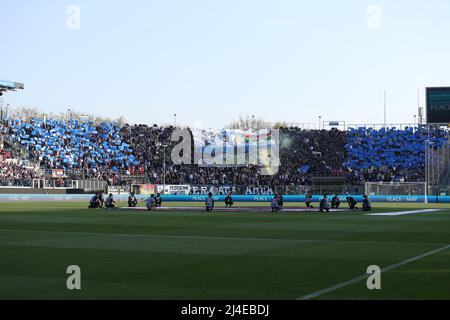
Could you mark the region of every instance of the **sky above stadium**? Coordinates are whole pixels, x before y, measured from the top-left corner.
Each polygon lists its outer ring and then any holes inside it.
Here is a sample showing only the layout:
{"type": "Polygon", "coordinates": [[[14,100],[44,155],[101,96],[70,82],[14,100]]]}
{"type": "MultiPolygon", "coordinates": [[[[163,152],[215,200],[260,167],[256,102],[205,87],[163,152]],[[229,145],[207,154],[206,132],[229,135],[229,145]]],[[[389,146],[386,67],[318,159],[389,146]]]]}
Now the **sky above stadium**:
{"type": "Polygon", "coordinates": [[[61,112],[69,108],[81,112],[117,118],[122,115],[132,123],[172,123],[176,112],[178,123],[221,128],[239,114],[257,115],[270,122],[283,121],[302,123],[318,123],[319,115],[324,120],[344,120],[348,123],[383,123],[383,91],[387,90],[387,123],[412,123],[417,112],[418,92],[420,88],[420,104],[424,106],[424,87],[450,85],[450,44],[448,40],[450,0],[390,0],[376,1],[354,0],[339,1],[261,0],[208,0],[126,1],[86,0],[60,1],[0,0],[0,79],[24,82],[24,92],[9,93],[3,97],[3,103],[15,106],[34,106],[45,112],[61,112]]]}

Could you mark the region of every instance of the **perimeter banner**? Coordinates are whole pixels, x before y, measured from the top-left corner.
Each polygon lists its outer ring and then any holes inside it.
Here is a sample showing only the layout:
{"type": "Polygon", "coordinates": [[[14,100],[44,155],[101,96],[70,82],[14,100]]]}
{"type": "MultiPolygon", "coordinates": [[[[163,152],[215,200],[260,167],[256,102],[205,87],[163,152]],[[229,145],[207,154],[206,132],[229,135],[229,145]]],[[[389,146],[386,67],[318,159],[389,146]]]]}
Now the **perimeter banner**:
{"type": "Polygon", "coordinates": [[[272,195],[275,193],[273,187],[267,186],[247,186],[225,185],[218,186],[210,185],[195,185],[191,186],[189,194],[194,195],[205,195],[210,192],[216,195],[226,195],[230,192],[236,195],[272,195]]]}
{"type": "Polygon", "coordinates": [[[137,185],[137,189],[138,189],[136,193],[142,195],[148,195],[155,194],[156,192],[156,185],[150,184],[139,184],[141,185],[137,185]]]}
{"type": "Polygon", "coordinates": [[[189,185],[163,185],[159,184],[155,186],[158,193],[169,195],[188,195],[190,192],[191,186],[189,185]]]}
{"type": "Polygon", "coordinates": [[[210,192],[216,195],[227,195],[230,191],[234,194],[239,194],[237,187],[233,185],[224,185],[220,186],[208,185],[201,185],[197,186],[191,186],[189,194],[194,195],[206,195],[210,192]]]}
{"type": "Polygon", "coordinates": [[[108,193],[111,193],[115,195],[124,194],[128,194],[130,191],[130,187],[128,186],[108,186],[108,193]]]}

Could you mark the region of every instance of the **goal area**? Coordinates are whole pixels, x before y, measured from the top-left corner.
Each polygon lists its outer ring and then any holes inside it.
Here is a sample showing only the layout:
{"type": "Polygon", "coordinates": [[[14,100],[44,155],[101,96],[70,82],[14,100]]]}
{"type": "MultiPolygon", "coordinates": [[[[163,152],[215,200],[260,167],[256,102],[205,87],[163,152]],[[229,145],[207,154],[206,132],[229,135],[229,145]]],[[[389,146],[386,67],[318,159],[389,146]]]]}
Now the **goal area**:
{"type": "Polygon", "coordinates": [[[370,196],[378,195],[383,196],[426,196],[427,194],[426,182],[365,182],[365,193],[370,196]]]}

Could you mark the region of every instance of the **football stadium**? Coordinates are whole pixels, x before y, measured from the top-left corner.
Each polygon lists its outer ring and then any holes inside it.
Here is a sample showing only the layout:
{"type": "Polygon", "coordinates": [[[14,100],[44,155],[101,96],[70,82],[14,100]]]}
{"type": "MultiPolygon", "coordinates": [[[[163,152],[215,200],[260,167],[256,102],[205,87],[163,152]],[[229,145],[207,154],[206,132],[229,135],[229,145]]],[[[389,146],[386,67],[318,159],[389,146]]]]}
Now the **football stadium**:
{"type": "MultiPolygon", "coordinates": [[[[436,85],[431,80],[419,89],[418,103],[402,114],[407,121],[392,124],[386,119],[389,108],[385,92],[380,108],[384,114],[376,120],[361,113],[365,123],[352,123],[352,111],[344,109],[340,119],[331,112],[318,117],[310,108],[289,108],[289,121],[279,118],[263,119],[264,110],[254,107],[232,122],[217,126],[215,109],[203,109],[197,115],[202,125],[182,121],[182,110],[169,108],[141,109],[134,121],[124,117],[112,119],[115,114],[95,109],[23,107],[26,101],[34,100],[45,105],[52,95],[57,103],[60,96],[54,90],[92,91],[82,83],[73,88],[69,79],[51,84],[44,93],[38,79],[14,65],[7,68],[5,62],[5,80],[0,80],[0,300],[37,300],[45,299],[94,300],[104,299],[187,300],[449,300],[450,293],[450,78],[436,85]],[[153,120],[152,112],[163,118],[153,120]]],[[[81,29],[75,18],[82,12],[72,5],[68,10],[70,31],[82,33],[93,26],[88,19],[81,29]]],[[[70,105],[83,104],[84,92],[78,96],[64,95],[70,105]]],[[[101,104],[103,88],[102,84],[92,101],[101,104]]],[[[92,75],[96,80],[109,75],[100,74],[92,63],[92,75]]],[[[131,106],[119,109],[126,114],[135,114],[131,106]]],[[[20,6],[8,5],[11,11],[21,12],[20,6]]],[[[127,88],[146,84],[125,82],[127,88]]],[[[135,97],[129,96],[130,104],[137,103],[135,97]]],[[[86,3],[86,11],[93,9],[86,3]]]]}

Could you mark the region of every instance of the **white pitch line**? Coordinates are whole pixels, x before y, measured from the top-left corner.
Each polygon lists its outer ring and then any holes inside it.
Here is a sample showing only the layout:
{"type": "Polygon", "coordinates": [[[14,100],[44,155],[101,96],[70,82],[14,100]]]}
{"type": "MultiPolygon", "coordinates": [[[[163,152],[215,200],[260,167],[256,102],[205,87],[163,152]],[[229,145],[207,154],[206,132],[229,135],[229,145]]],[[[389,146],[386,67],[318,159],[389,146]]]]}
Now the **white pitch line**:
{"type": "MultiPolygon", "coordinates": [[[[364,274],[362,275],[347,281],[339,283],[330,287],[309,294],[295,300],[308,300],[316,298],[324,294],[332,292],[356,283],[366,279],[371,275],[368,274],[364,274]]],[[[381,272],[386,272],[397,268],[405,265],[409,263],[414,262],[432,255],[446,250],[450,248],[450,244],[442,247],[425,253],[421,255],[407,259],[398,263],[392,265],[381,269],[381,272]]]]}
{"type": "Polygon", "coordinates": [[[419,242],[421,243],[411,242],[402,242],[380,241],[337,240],[315,239],[298,239],[266,238],[231,237],[207,236],[174,235],[148,234],[111,233],[90,232],[78,231],[68,231],[46,230],[7,229],[0,229],[0,232],[14,232],[37,233],[49,233],[78,235],[101,236],[133,237],[144,238],[158,238],[162,239],[166,238],[171,239],[185,239],[208,240],[222,240],[226,241],[230,240],[235,241],[260,241],[275,242],[322,243],[330,243],[328,244],[343,243],[367,244],[384,245],[388,244],[405,245],[425,245],[429,246],[444,245],[443,243],[419,242]]]}
{"type": "Polygon", "coordinates": [[[375,213],[367,214],[365,215],[374,216],[398,216],[405,215],[422,213],[426,213],[442,211],[442,209],[423,209],[419,210],[401,211],[393,212],[389,212],[375,213]]]}
{"type": "Polygon", "coordinates": [[[340,242],[334,240],[312,239],[292,239],[270,238],[259,238],[237,237],[229,237],[207,236],[172,235],[143,234],[114,233],[104,233],[69,231],[40,230],[11,229],[0,229],[0,232],[16,232],[39,233],[52,233],[80,235],[99,236],[106,236],[129,237],[155,238],[182,239],[210,240],[226,240],[249,241],[270,241],[289,242],[322,243],[331,243],[340,242]]]}

